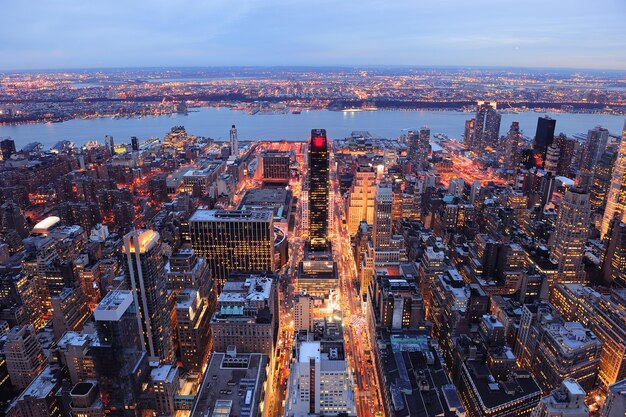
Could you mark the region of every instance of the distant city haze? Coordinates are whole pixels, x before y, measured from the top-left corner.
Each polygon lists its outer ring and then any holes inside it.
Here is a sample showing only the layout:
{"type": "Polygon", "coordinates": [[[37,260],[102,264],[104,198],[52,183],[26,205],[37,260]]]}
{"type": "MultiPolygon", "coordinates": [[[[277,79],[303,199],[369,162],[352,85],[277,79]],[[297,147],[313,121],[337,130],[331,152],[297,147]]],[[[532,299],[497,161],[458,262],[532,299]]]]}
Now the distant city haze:
{"type": "Polygon", "coordinates": [[[622,0],[599,0],[511,1],[493,0],[467,1],[456,0],[332,1],[240,0],[218,1],[182,1],[146,0],[94,2],[36,0],[32,1],[4,1],[0,6],[2,21],[0,28],[0,71],[36,69],[136,67],[157,66],[276,65],[379,65],[561,67],[573,68],[626,69],[626,3],[622,0]]]}

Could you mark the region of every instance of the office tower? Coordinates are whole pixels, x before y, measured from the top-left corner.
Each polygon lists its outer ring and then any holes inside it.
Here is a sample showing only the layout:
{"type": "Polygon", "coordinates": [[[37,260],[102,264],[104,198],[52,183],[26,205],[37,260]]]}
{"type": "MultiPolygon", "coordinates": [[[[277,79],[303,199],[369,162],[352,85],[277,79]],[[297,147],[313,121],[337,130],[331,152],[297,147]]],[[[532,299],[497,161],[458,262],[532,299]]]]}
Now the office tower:
{"type": "Polygon", "coordinates": [[[609,132],[608,130],[600,126],[596,126],[596,127],[588,131],[587,140],[583,147],[579,165],[579,169],[588,172],[593,172],[595,166],[601,156],[605,152],[608,140],[609,132]]]}
{"type": "Polygon", "coordinates": [[[616,287],[621,288],[626,288],[626,223],[615,220],[608,236],[607,248],[604,257],[602,268],[603,281],[616,287]]]}
{"type": "Polygon", "coordinates": [[[28,226],[26,222],[26,219],[21,209],[18,204],[11,200],[9,200],[0,205],[0,230],[6,233],[11,230],[15,230],[20,238],[24,238],[28,236],[29,232],[28,226]]]}
{"type": "Polygon", "coordinates": [[[239,150],[238,135],[235,125],[232,125],[231,129],[230,130],[230,141],[231,155],[237,156],[239,154],[239,150]]]}
{"type": "Polygon", "coordinates": [[[348,231],[350,235],[354,235],[358,229],[361,221],[365,221],[372,226],[374,219],[374,200],[376,188],[376,173],[373,167],[366,165],[360,165],[357,169],[353,180],[350,192],[348,196],[348,231]]]}
{"type": "Polygon", "coordinates": [[[35,330],[32,325],[14,326],[7,336],[7,340],[4,346],[4,353],[6,360],[6,364],[11,383],[16,389],[21,390],[27,387],[44,368],[46,361],[41,345],[37,339],[35,330]]]}
{"type": "Polygon", "coordinates": [[[199,255],[205,257],[218,288],[222,286],[230,273],[234,271],[274,271],[274,239],[273,212],[269,210],[253,211],[227,210],[210,210],[198,209],[189,220],[191,240],[194,251],[199,255]]]}
{"type": "Polygon", "coordinates": [[[542,167],[544,163],[548,147],[554,142],[554,137],[556,122],[556,120],[546,116],[544,117],[539,117],[533,147],[536,165],[542,167]]]}
{"type": "Polygon", "coordinates": [[[73,331],[67,331],[57,343],[53,356],[58,358],[59,363],[67,368],[72,384],[77,384],[89,380],[95,380],[97,376],[94,366],[93,355],[90,348],[98,342],[97,335],[90,333],[80,333],[73,331]]]}
{"type": "Polygon", "coordinates": [[[113,137],[109,135],[105,135],[105,147],[108,152],[112,155],[115,153],[114,142],[114,141],[113,137]]]}
{"type": "Polygon", "coordinates": [[[271,399],[265,397],[265,390],[269,367],[269,358],[259,353],[238,353],[234,347],[226,352],[216,352],[212,354],[191,410],[189,417],[222,416],[261,417],[267,414],[266,410],[271,399]]]}
{"type": "Polygon", "coordinates": [[[127,261],[126,278],[128,288],[132,289],[135,304],[138,308],[139,320],[141,328],[140,339],[143,347],[147,352],[151,360],[171,361],[174,356],[173,331],[171,322],[172,306],[167,290],[167,283],[160,237],[158,232],[151,230],[143,230],[139,231],[133,231],[124,236],[124,253],[127,261]]]}
{"type": "Polygon", "coordinates": [[[210,329],[209,325],[211,317],[211,307],[207,298],[202,297],[198,291],[194,289],[187,289],[180,292],[177,297],[176,304],[176,318],[178,338],[178,343],[180,351],[180,358],[185,369],[194,372],[200,372],[211,350],[211,346],[210,329]]]}
{"type": "Polygon", "coordinates": [[[0,155],[2,160],[8,160],[11,156],[12,155],[16,153],[15,143],[14,140],[10,139],[11,138],[7,138],[1,141],[0,142],[0,155]]]}
{"type": "Polygon", "coordinates": [[[271,356],[274,349],[278,328],[278,319],[277,283],[275,275],[262,276],[254,274],[237,274],[226,281],[217,301],[217,307],[210,324],[213,337],[213,350],[219,352],[226,351],[229,346],[235,346],[237,351],[250,353],[259,352],[271,356]]]}
{"type": "Polygon", "coordinates": [[[602,417],[623,417],[626,413],[626,379],[618,382],[610,386],[601,413],[602,417]]]}
{"type": "Polygon", "coordinates": [[[263,180],[271,181],[288,182],[290,178],[291,160],[291,154],[287,152],[282,152],[266,150],[261,153],[262,171],[263,180]]]}
{"type": "Polygon", "coordinates": [[[531,371],[544,391],[548,392],[558,387],[561,381],[567,378],[574,378],[585,391],[592,391],[598,372],[602,343],[595,334],[578,322],[555,322],[541,326],[541,337],[538,342],[536,350],[531,360],[531,371]]]}
{"type": "Polygon", "coordinates": [[[610,151],[606,150],[602,155],[593,169],[593,176],[590,191],[590,201],[592,210],[597,211],[604,210],[608,191],[611,181],[615,161],[617,154],[615,151],[610,151]]]}
{"type": "Polygon", "coordinates": [[[176,415],[176,411],[174,403],[174,397],[178,390],[180,385],[179,376],[179,368],[169,364],[165,364],[151,369],[148,390],[154,399],[155,405],[155,410],[157,415],[170,416],[176,415]]]}
{"type": "Polygon", "coordinates": [[[611,182],[607,195],[607,200],[601,227],[601,237],[605,239],[609,230],[609,226],[614,217],[616,217],[626,223],[626,136],[626,122],[625,122],[619,147],[618,154],[613,170],[611,182]]]}
{"type": "Polygon", "coordinates": [[[308,155],[309,161],[309,224],[311,248],[312,251],[324,250],[327,248],[329,213],[329,145],[325,129],[312,129],[308,155]]]}
{"type": "Polygon", "coordinates": [[[496,104],[495,102],[491,103],[487,101],[478,101],[476,119],[474,131],[474,151],[481,152],[487,147],[495,147],[498,141],[499,135],[501,116],[497,111],[496,104]]]}
{"type": "Polygon", "coordinates": [[[558,164],[560,156],[560,151],[556,143],[552,143],[548,148],[546,153],[546,157],[544,165],[544,170],[549,173],[553,175],[557,175],[558,169],[558,164]]]}
{"type": "Polygon", "coordinates": [[[428,168],[428,155],[430,151],[430,129],[425,124],[418,131],[408,131],[407,135],[407,139],[409,146],[409,151],[413,172],[418,172],[428,168]]]}
{"type": "Polygon", "coordinates": [[[52,310],[53,310],[52,319],[55,340],[59,340],[66,331],[78,331],[82,330],[84,322],[86,321],[90,313],[86,302],[80,288],[65,288],[61,293],[51,298],[52,310]]]}
{"type": "Polygon", "coordinates": [[[376,186],[374,210],[373,238],[374,250],[386,250],[390,248],[390,242],[392,234],[392,221],[391,216],[393,199],[392,188],[390,185],[384,184],[380,184],[376,186]]]}
{"type": "Polygon", "coordinates": [[[202,297],[208,297],[212,287],[211,272],[205,258],[197,255],[193,249],[184,247],[173,253],[169,258],[165,268],[167,272],[167,283],[168,289],[177,293],[186,289],[191,289],[199,291],[202,297]]]}
{"type": "Polygon", "coordinates": [[[579,384],[573,379],[565,379],[561,384],[559,388],[554,390],[547,396],[543,398],[532,412],[531,417],[589,417],[589,409],[584,401],[586,394],[579,384]]]}
{"type": "Polygon", "coordinates": [[[139,151],[139,140],[137,137],[133,136],[131,138],[131,148],[133,152],[139,151]]]}
{"type": "Polygon", "coordinates": [[[551,256],[552,261],[558,264],[558,271],[557,278],[559,282],[581,282],[585,280],[585,272],[582,264],[584,247],[589,233],[590,214],[589,193],[581,189],[572,187],[566,191],[559,208],[558,216],[554,234],[554,241],[551,256]]]}
{"type": "Polygon", "coordinates": [[[312,331],[314,320],[315,303],[316,299],[308,294],[299,294],[295,296],[293,311],[294,321],[294,330],[296,331],[303,330],[312,331]]]}
{"type": "Polygon", "coordinates": [[[14,405],[15,414],[9,412],[9,415],[17,415],[20,417],[63,417],[60,395],[57,395],[61,387],[61,379],[57,377],[48,365],[42,372],[37,375],[23,392],[16,399],[14,405]]]}
{"type": "Polygon", "coordinates": [[[566,134],[560,133],[554,140],[559,149],[559,160],[557,168],[557,175],[565,176],[569,176],[574,167],[572,165],[577,148],[579,144],[577,140],[572,138],[567,138],[566,134]]]}
{"type": "Polygon", "coordinates": [[[608,386],[626,377],[626,318],[626,289],[613,289],[610,294],[601,294],[589,287],[574,283],[557,285],[550,298],[552,302],[566,320],[578,320],[591,329],[602,342],[597,383],[602,390],[606,390],[608,386]]]}
{"type": "Polygon", "coordinates": [[[329,416],[356,416],[356,408],[353,388],[347,363],[344,355],[343,342],[330,342],[309,341],[301,343],[297,352],[297,360],[292,363],[289,375],[288,389],[285,408],[285,417],[322,415],[329,416]]]}
{"type": "Polygon", "coordinates": [[[94,316],[99,343],[92,347],[94,362],[104,408],[110,416],[121,417],[135,417],[139,415],[138,405],[142,384],[146,381],[148,374],[148,362],[146,353],[143,349],[142,336],[137,317],[139,313],[135,303],[136,296],[132,291],[114,290],[106,295],[94,311],[94,316]]]}
{"type": "Polygon", "coordinates": [[[472,117],[472,119],[466,121],[465,123],[464,134],[463,136],[465,145],[470,149],[474,149],[474,136],[476,119],[472,117]]]}
{"type": "Polygon", "coordinates": [[[521,152],[523,144],[523,136],[519,127],[519,122],[515,121],[512,123],[505,139],[504,153],[503,158],[503,167],[508,170],[517,168],[521,161],[521,152]]]}

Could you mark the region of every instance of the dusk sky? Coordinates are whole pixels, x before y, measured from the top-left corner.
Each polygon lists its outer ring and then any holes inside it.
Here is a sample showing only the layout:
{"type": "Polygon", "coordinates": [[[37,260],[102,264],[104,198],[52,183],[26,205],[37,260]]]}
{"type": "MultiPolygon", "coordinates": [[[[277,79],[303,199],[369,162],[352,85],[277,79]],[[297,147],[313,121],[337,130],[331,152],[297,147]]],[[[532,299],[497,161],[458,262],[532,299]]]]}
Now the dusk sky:
{"type": "Polygon", "coordinates": [[[626,69],[626,0],[426,0],[330,1],[264,0],[190,1],[132,0],[86,1],[58,0],[16,1],[0,0],[0,70],[112,67],[173,66],[273,65],[420,65],[552,67],[626,69]]]}

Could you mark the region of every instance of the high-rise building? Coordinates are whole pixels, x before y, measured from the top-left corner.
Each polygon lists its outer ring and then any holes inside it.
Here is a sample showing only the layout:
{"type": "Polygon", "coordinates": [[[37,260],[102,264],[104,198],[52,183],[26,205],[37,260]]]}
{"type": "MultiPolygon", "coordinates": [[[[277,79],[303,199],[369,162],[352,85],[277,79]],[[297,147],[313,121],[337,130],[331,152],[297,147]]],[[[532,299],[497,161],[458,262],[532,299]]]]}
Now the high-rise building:
{"type": "Polygon", "coordinates": [[[539,117],[535,136],[533,149],[534,151],[536,165],[542,167],[544,163],[548,147],[553,143],[556,124],[556,120],[546,116],[544,117],[539,117]]]}
{"type": "Polygon", "coordinates": [[[176,318],[179,348],[181,361],[184,368],[193,372],[199,372],[202,368],[208,357],[211,347],[210,329],[209,325],[210,321],[210,307],[207,299],[202,297],[198,291],[194,289],[188,289],[180,292],[177,297],[176,306],[176,318]]]}
{"type": "Polygon", "coordinates": [[[609,388],[601,414],[604,417],[623,417],[626,413],[626,379],[615,383],[609,387],[609,388]]]}
{"type": "Polygon", "coordinates": [[[407,136],[407,141],[409,145],[409,156],[411,160],[413,171],[418,172],[424,170],[428,165],[428,155],[430,151],[430,130],[428,126],[424,125],[417,131],[408,131],[407,136]]]}
{"type": "Polygon", "coordinates": [[[269,150],[261,152],[262,172],[264,181],[271,181],[288,182],[290,178],[291,160],[291,154],[287,152],[281,152],[269,150]]]}
{"type": "Polygon", "coordinates": [[[587,172],[593,172],[595,166],[601,156],[605,152],[608,140],[609,132],[607,129],[597,125],[596,127],[588,131],[587,140],[583,148],[579,166],[580,169],[587,172]]]}
{"type": "Polygon", "coordinates": [[[131,138],[131,147],[132,151],[136,152],[139,151],[139,140],[137,137],[133,136],[131,138]]]}
{"type": "Polygon", "coordinates": [[[82,330],[83,325],[90,313],[85,299],[80,288],[66,288],[59,294],[51,298],[51,301],[53,313],[52,318],[55,340],[59,340],[66,331],[78,331],[82,330]]]}
{"type": "Polygon", "coordinates": [[[366,165],[360,165],[356,171],[348,198],[348,231],[350,235],[354,235],[358,229],[361,221],[365,221],[372,226],[374,219],[374,201],[376,186],[376,173],[373,167],[366,165]]]}
{"type": "Polygon", "coordinates": [[[505,169],[513,169],[517,168],[521,161],[521,156],[523,136],[519,127],[519,122],[515,121],[512,123],[505,139],[504,153],[503,158],[503,165],[505,169]]]}
{"type": "Polygon", "coordinates": [[[150,358],[170,362],[174,356],[173,330],[171,318],[173,307],[173,300],[167,289],[167,281],[160,237],[158,232],[151,230],[142,230],[140,231],[133,231],[124,236],[124,253],[127,261],[126,276],[128,288],[132,289],[135,304],[138,308],[139,320],[141,326],[140,339],[143,347],[147,352],[150,358]]]}
{"type": "Polygon", "coordinates": [[[239,153],[238,133],[235,125],[232,125],[230,132],[230,141],[231,155],[237,156],[239,153]]]}
{"type": "Polygon", "coordinates": [[[477,111],[474,132],[474,151],[481,152],[487,147],[495,147],[498,141],[500,128],[501,116],[497,111],[496,102],[491,103],[487,101],[479,101],[477,104],[477,111]]]}
{"type": "Polygon", "coordinates": [[[191,217],[189,221],[191,240],[194,251],[199,255],[205,257],[219,289],[232,271],[274,271],[274,239],[273,212],[269,210],[250,211],[232,210],[212,210],[198,209],[191,217]]]}
{"type": "Polygon", "coordinates": [[[113,137],[109,135],[105,135],[105,147],[108,152],[112,155],[115,153],[115,148],[114,141],[113,137]]]}
{"type": "Polygon", "coordinates": [[[11,156],[12,155],[16,153],[15,141],[9,138],[7,138],[1,141],[0,142],[0,155],[2,160],[8,160],[11,156]]]}
{"type": "Polygon", "coordinates": [[[392,219],[391,217],[393,198],[392,186],[384,184],[380,184],[376,186],[374,209],[373,242],[375,250],[384,250],[389,249],[392,232],[392,219]]]}
{"type": "Polygon", "coordinates": [[[311,133],[311,138],[309,144],[308,160],[309,166],[309,224],[311,249],[315,251],[320,250],[325,250],[328,245],[329,197],[329,145],[325,129],[313,129],[311,133]]]}
{"type": "Polygon", "coordinates": [[[167,279],[168,289],[176,293],[186,289],[191,289],[199,291],[202,297],[208,297],[212,287],[211,272],[204,257],[198,256],[192,248],[183,247],[171,255],[166,263],[167,279]]]}
{"type": "Polygon", "coordinates": [[[210,325],[213,336],[213,351],[226,351],[229,346],[235,346],[239,352],[258,352],[271,356],[274,349],[278,328],[278,309],[276,276],[272,275],[266,276],[245,274],[237,275],[228,279],[218,299],[216,311],[211,319],[210,325]]]}
{"type": "Polygon", "coordinates": [[[601,227],[601,235],[604,239],[608,232],[611,221],[616,217],[626,223],[626,123],[625,121],[617,158],[614,167],[610,186],[607,195],[607,200],[601,227]]]}
{"type": "Polygon", "coordinates": [[[27,387],[44,368],[46,361],[43,351],[39,342],[36,337],[35,329],[30,325],[13,327],[7,336],[7,340],[4,346],[4,352],[6,360],[6,364],[11,383],[16,388],[21,390],[27,387]]]}
{"type": "Polygon", "coordinates": [[[297,352],[297,360],[292,363],[289,375],[288,390],[285,407],[285,417],[299,417],[319,415],[332,416],[356,416],[356,408],[354,394],[348,367],[344,354],[342,342],[331,342],[307,341],[301,343],[297,352]]]}
{"type": "Polygon", "coordinates": [[[615,289],[609,294],[600,294],[592,288],[578,284],[558,284],[551,295],[550,300],[566,320],[578,320],[593,331],[596,336],[602,341],[602,350],[600,356],[597,384],[604,390],[610,385],[626,377],[626,289],[615,289]]]}
{"type": "Polygon", "coordinates": [[[472,119],[466,121],[465,123],[464,134],[463,136],[465,145],[470,149],[474,149],[474,136],[476,119],[472,117],[472,119]]]}
{"type": "MultiPolygon", "coordinates": [[[[24,390],[15,401],[14,406],[18,416],[23,417],[62,417],[61,398],[57,394],[61,386],[61,380],[54,373],[49,365],[40,373],[33,378],[31,383],[24,390]]],[[[15,415],[10,412],[9,415],[15,415]]]]}
{"type": "Polygon", "coordinates": [[[590,202],[593,210],[604,211],[608,191],[610,184],[617,152],[607,150],[602,155],[593,169],[593,176],[590,188],[590,202]]]}
{"type": "Polygon", "coordinates": [[[141,387],[149,375],[147,355],[143,347],[140,325],[137,318],[139,313],[135,303],[136,296],[132,291],[114,290],[106,295],[94,311],[94,316],[99,343],[92,347],[95,368],[101,393],[101,398],[105,409],[111,416],[120,417],[137,417],[140,412],[138,408],[141,387]]]}
{"type": "Polygon", "coordinates": [[[626,288],[626,223],[615,220],[611,229],[608,240],[602,268],[603,279],[605,283],[614,285],[615,287],[626,288]]]}
{"type": "Polygon", "coordinates": [[[584,401],[586,393],[574,379],[567,379],[561,382],[561,386],[553,391],[547,396],[543,398],[535,409],[531,412],[531,417],[589,417],[589,409],[584,401]]]}
{"type": "Polygon", "coordinates": [[[566,191],[559,208],[558,216],[554,234],[554,242],[551,257],[553,261],[558,264],[558,271],[557,278],[559,282],[581,282],[585,280],[585,272],[582,264],[584,247],[589,233],[590,214],[589,193],[581,189],[572,187],[566,191]]]}
{"type": "Polygon", "coordinates": [[[578,143],[577,139],[569,138],[562,133],[555,138],[555,142],[559,149],[559,160],[557,168],[557,175],[568,176],[573,169],[572,163],[577,149],[578,143]]]}

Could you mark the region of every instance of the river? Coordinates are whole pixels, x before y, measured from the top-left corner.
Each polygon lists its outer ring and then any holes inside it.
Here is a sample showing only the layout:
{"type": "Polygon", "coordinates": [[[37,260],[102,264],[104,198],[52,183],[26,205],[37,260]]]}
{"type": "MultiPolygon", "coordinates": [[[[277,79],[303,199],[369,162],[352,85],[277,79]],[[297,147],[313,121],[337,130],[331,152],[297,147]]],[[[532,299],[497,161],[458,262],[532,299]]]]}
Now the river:
{"type": "MultiPolygon", "coordinates": [[[[465,121],[474,114],[451,111],[381,111],[339,112],[323,110],[304,111],[300,114],[261,114],[251,115],[242,111],[234,111],[227,108],[196,108],[186,115],[182,114],[114,119],[110,118],[76,119],[60,123],[42,123],[0,126],[0,137],[8,136],[15,140],[17,150],[32,142],[41,142],[46,149],[63,140],[69,140],[80,146],[90,140],[97,140],[102,143],[105,135],[112,135],[116,143],[128,143],[131,136],[136,136],[142,141],[150,137],[163,137],[173,126],[184,125],[188,133],[226,141],[232,123],[237,126],[240,140],[281,140],[298,141],[306,139],[311,128],[325,128],[330,138],[346,137],[353,131],[368,131],[378,137],[397,137],[407,129],[418,128],[425,124],[429,126],[432,134],[442,133],[451,138],[461,139],[465,121]]],[[[584,132],[597,125],[605,126],[613,134],[620,134],[626,117],[601,114],[546,113],[557,120],[556,131],[571,135],[584,132]]],[[[502,114],[500,134],[505,134],[512,121],[518,121],[525,135],[532,138],[535,132],[538,117],[544,113],[524,112],[517,114],[502,114]]]]}

